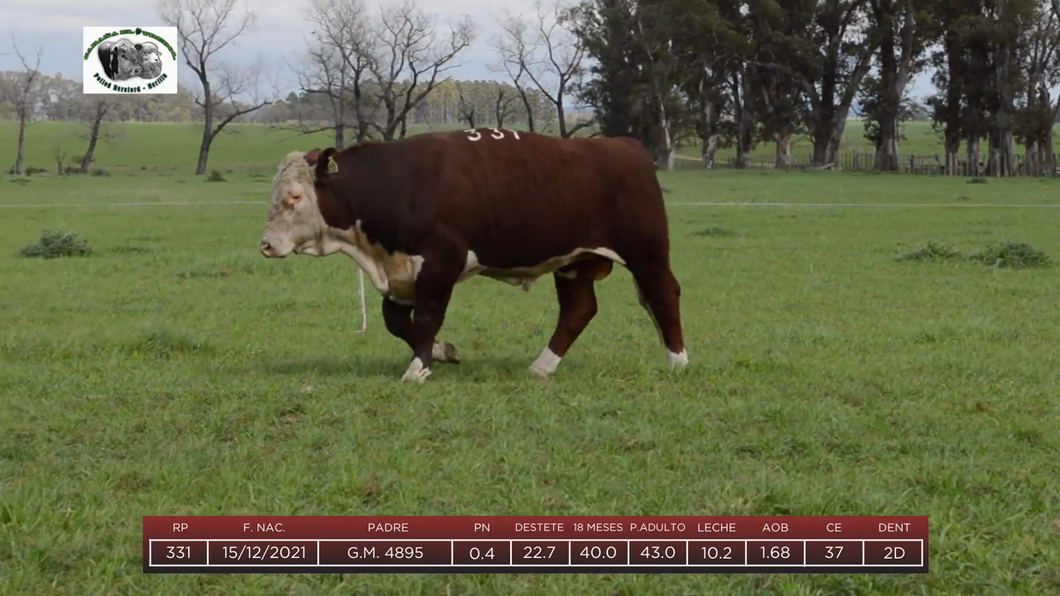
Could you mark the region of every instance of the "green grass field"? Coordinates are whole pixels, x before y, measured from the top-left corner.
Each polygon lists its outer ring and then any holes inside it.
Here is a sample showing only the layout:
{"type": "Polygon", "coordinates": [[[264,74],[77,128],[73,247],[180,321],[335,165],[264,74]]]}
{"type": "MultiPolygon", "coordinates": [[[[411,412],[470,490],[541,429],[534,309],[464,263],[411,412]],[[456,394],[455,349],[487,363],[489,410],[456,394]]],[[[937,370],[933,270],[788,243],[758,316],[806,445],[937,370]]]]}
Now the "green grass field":
{"type": "Polygon", "coordinates": [[[831,173],[663,172],[691,366],[678,376],[669,375],[655,329],[635,300],[629,273],[619,269],[598,287],[601,311],[550,381],[536,380],[526,370],[552,333],[557,308],[550,279],[528,292],[479,278],[458,287],[441,337],[461,347],[463,364],[439,365],[423,387],[398,383],[410,357],[401,341],[387,335],[372,293],[367,334],[359,334],[356,268],[347,258],[265,260],[257,252],[266,206],[206,204],[266,200],[274,164],[304,139],[268,145],[237,137],[217,147],[215,167],[235,170],[220,184],[190,176],[191,155],[134,126],[137,158],[100,156],[115,176],[0,178],[0,594],[399,595],[897,595],[1046,595],[1060,593],[1060,321],[1058,268],[1000,269],[960,258],[937,262],[895,260],[930,241],[952,244],[966,256],[997,240],[1024,241],[1060,259],[1059,209],[1012,205],[1060,205],[1059,181],[1018,179],[968,185],[964,179],[831,173]],[[464,576],[166,576],[141,574],[142,515],[930,515],[930,576],[518,575],[464,576]],[[73,230],[96,250],[87,258],[43,260],[15,256],[46,229],[73,230]],[[861,207],[694,205],[702,202],[854,203],[861,207]],[[120,202],[193,202],[184,206],[104,206],[120,202]]]}

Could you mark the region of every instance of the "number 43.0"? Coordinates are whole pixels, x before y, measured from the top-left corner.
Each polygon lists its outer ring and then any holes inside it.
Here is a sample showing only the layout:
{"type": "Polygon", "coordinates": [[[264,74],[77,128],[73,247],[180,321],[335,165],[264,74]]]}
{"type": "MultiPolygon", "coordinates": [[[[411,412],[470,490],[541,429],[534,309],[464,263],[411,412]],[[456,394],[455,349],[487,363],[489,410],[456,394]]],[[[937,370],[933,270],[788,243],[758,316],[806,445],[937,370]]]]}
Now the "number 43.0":
{"type": "MultiPolygon", "coordinates": [[[[475,141],[482,139],[481,133],[475,129],[470,129],[462,131],[468,134],[468,140],[475,141]]],[[[504,131],[496,128],[490,128],[491,133],[489,137],[499,140],[504,138],[504,131]]],[[[517,140],[521,139],[516,131],[515,131],[507,131],[517,140]]]]}

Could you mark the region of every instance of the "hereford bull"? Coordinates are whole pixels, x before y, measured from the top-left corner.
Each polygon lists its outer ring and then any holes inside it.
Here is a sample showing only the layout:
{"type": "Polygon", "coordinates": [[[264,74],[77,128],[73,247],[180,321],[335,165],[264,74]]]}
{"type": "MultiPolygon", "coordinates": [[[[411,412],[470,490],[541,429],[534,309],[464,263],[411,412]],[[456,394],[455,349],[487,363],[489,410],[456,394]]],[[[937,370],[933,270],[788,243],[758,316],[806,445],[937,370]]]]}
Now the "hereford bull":
{"type": "Polygon", "coordinates": [[[408,344],[414,354],[402,380],[423,382],[431,373],[432,362],[459,362],[458,350],[450,342],[436,342],[455,285],[478,274],[528,289],[535,280],[552,272],[559,302],[558,324],[548,344],[529,369],[538,377],[549,377],[598,310],[593,284],[609,275],[615,262],[632,272],[639,301],[656,325],[671,370],[686,366],[688,359],[683,341],[679,307],[680,287],[670,267],[668,221],[653,161],[640,142],[625,138],[561,139],[534,133],[484,128],[465,131],[423,134],[392,142],[366,142],[340,151],[333,148],[291,153],[280,164],[273,182],[270,208],[259,249],[266,258],[281,258],[291,254],[325,256],[341,252],[354,259],[383,297],[382,312],[388,331],[408,344]]]}

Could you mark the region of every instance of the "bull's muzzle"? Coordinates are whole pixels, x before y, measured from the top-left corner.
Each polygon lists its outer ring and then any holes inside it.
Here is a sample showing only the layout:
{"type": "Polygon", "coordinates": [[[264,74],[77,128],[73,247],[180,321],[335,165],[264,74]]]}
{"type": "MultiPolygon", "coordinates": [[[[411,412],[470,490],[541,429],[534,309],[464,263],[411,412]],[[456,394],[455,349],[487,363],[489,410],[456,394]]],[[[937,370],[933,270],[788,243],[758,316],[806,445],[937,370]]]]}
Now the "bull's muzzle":
{"type": "Polygon", "coordinates": [[[269,241],[263,239],[259,246],[259,250],[263,256],[267,258],[271,258],[276,256],[276,252],[274,248],[269,241]]]}

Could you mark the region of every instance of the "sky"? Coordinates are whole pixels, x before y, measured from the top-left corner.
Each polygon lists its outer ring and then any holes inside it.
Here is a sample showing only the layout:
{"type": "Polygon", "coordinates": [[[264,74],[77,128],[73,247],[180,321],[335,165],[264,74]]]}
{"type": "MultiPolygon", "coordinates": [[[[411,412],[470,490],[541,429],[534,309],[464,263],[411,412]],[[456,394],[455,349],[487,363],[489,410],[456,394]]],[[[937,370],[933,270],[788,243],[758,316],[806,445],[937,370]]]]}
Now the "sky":
{"type": "MultiPolygon", "coordinates": [[[[4,31],[0,41],[0,70],[21,69],[17,59],[10,51],[13,34],[21,49],[32,58],[38,48],[42,48],[41,69],[46,74],[59,74],[75,80],[82,79],[82,27],[91,26],[126,28],[164,26],[152,0],[29,0],[22,2],[13,0],[0,3],[0,26],[4,31]]],[[[264,59],[283,89],[283,95],[295,88],[293,77],[284,66],[286,60],[293,61],[305,51],[305,41],[310,30],[303,15],[309,0],[242,0],[257,16],[256,26],[220,55],[226,61],[238,64],[264,59]]],[[[459,65],[447,74],[460,79],[495,79],[500,77],[488,68],[496,57],[489,43],[499,32],[496,21],[505,12],[534,14],[534,0],[416,0],[420,8],[435,14],[442,32],[447,21],[468,13],[475,21],[479,31],[473,44],[458,57],[459,65]]],[[[911,96],[919,98],[932,91],[929,76],[921,75],[911,85],[911,96]]],[[[400,0],[366,0],[369,7],[388,5],[400,0]]],[[[190,83],[191,73],[183,68],[178,77],[182,85],[190,83]]]]}

